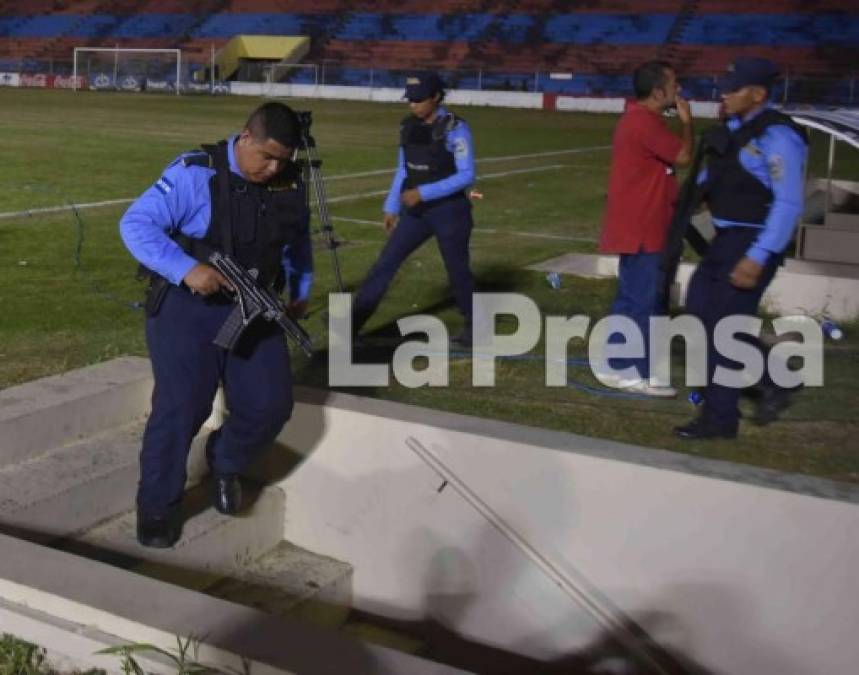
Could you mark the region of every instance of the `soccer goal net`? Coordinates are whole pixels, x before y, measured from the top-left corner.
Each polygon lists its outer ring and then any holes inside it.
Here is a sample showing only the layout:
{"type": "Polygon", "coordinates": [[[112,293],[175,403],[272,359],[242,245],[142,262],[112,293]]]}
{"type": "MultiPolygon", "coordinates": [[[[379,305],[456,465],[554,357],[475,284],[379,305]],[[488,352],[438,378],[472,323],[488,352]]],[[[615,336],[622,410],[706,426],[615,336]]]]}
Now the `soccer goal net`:
{"type": "Polygon", "coordinates": [[[74,49],[73,66],[73,81],[76,87],[103,90],[134,91],[158,91],[179,93],[187,87],[188,80],[183,71],[181,49],[143,49],[78,47],[74,49]]]}

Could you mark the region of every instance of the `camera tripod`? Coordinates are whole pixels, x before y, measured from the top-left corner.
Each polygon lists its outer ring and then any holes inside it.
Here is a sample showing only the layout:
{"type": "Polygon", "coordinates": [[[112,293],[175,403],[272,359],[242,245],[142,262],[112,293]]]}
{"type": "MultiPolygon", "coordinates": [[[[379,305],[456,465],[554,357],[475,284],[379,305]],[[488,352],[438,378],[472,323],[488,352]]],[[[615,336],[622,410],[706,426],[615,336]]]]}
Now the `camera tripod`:
{"type": "MultiPolygon", "coordinates": [[[[301,168],[304,182],[313,192],[316,202],[317,211],[321,232],[331,256],[332,266],[337,291],[342,293],[344,289],[337,250],[341,242],[337,240],[330,217],[322,172],[322,160],[318,157],[315,140],[310,131],[312,123],[312,111],[297,111],[301,129],[301,139],[302,147],[298,149],[304,153],[304,158],[297,161],[301,168]]],[[[308,209],[310,208],[310,190],[306,194],[308,209]]]]}

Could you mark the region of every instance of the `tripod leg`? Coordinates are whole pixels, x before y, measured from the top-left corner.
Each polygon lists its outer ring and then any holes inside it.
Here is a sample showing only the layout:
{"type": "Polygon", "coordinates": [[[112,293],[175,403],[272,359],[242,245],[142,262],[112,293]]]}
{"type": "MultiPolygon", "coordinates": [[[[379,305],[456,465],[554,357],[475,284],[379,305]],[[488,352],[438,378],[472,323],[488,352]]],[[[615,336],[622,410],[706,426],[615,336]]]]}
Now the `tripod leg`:
{"type": "Polygon", "coordinates": [[[343,292],[344,288],[337,250],[339,242],[336,238],[328,209],[327,199],[322,172],[322,162],[317,156],[315,143],[309,134],[305,134],[303,140],[306,162],[304,166],[306,182],[312,190],[316,201],[317,212],[321,231],[331,256],[332,266],[337,292],[343,292]]]}

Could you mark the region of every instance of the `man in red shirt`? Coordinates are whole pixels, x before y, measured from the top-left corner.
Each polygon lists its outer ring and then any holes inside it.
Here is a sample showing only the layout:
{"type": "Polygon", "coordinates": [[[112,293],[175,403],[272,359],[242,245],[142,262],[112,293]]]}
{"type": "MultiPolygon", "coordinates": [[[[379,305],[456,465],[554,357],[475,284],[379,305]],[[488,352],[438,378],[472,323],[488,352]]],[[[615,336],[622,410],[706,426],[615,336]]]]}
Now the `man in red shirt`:
{"type": "MultiPolygon", "coordinates": [[[[651,383],[648,354],[649,320],[657,311],[660,297],[662,255],[678,191],[674,167],[689,165],[693,156],[693,131],[689,104],[678,95],[679,87],[673,67],[662,61],[652,61],[642,65],[634,72],[633,83],[636,99],[629,101],[614,133],[607,203],[599,248],[601,252],[619,254],[618,290],[610,314],[629,317],[640,328],[645,347],[645,357],[637,359],[610,359],[610,365],[615,371],[635,366],[638,375],[627,377],[599,374],[604,383],[653,396],[674,396],[677,392],[665,383],[651,383]],[[664,111],[675,106],[683,129],[679,137],[669,130],[662,116],[664,111]]],[[[609,343],[623,342],[619,333],[612,333],[609,343]]]]}

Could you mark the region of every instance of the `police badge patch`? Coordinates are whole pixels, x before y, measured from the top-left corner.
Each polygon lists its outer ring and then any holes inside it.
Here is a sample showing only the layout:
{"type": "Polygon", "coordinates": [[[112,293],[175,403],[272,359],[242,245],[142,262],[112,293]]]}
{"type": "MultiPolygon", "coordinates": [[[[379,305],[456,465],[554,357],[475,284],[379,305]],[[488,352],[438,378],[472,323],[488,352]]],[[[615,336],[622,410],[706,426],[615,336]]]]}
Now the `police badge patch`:
{"type": "Polygon", "coordinates": [[[455,141],[454,148],[454,154],[457,159],[463,159],[468,157],[469,152],[468,143],[464,138],[460,138],[455,141]]]}
{"type": "Polygon", "coordinates": [[[770,177],[774,181],[780,181],[784,175],[784,160],[782,156],[773,153],[768,159],[768,168],[770,177]]]}

